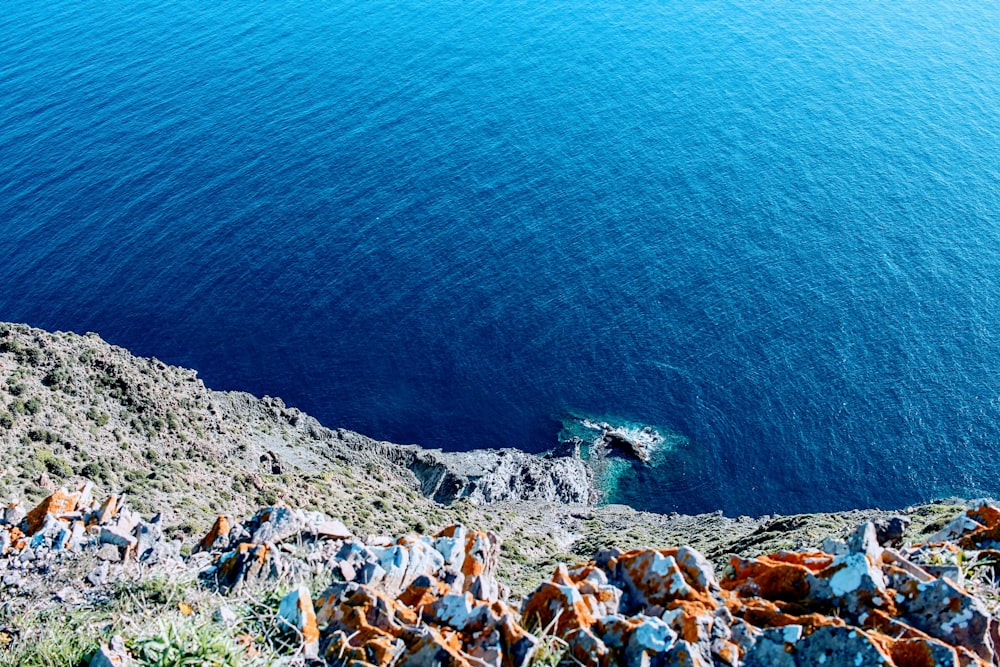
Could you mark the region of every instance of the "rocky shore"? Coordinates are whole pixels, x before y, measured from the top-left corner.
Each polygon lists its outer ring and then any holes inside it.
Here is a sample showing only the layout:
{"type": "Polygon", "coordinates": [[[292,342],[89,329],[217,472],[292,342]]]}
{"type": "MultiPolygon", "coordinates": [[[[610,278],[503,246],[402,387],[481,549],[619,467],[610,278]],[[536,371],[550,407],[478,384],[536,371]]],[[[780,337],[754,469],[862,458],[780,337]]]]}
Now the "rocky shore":
{"type": "Polygon", "coordinates": [[[996,637],[992,580],[996,518],[988,502],[969,509],[955,500],[908,508],[775,517],[661,515],[597,503],[589,466],[576,456],[539,457],[508,449],[450,453],[373,440],[351,431],[330,429],[276,398],[207,389],[192,371],[137,357],[92,335],[51,333],[16,324],[0,324],[0,509],[0,665],[91,664],[434,664],[476,665],[569,664],[627,665],[991,664],[996,637]],[[818,653],[821,640],[854,653],[818,653]]]}

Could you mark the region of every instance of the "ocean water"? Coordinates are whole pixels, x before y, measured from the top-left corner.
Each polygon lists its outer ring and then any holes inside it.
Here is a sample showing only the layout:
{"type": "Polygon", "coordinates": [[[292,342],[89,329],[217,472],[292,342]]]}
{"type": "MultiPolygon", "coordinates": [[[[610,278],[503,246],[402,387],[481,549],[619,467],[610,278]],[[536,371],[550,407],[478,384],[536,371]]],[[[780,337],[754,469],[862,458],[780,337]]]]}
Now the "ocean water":
{"type": "Polygon", "coordinates": [[[196,368],[209,387],[277,395],[325,422],[387,439],[453,449],[510,445],[538,452],[554,447],[567,415],[595,415],[654,427],[670,437],[653,466],[624,466],[612,497],[650,510],[750,514],[897,505],[947,494],[1000,494],[1000,5],[973,0],[705,1],[350,0],[257,2],[5,0],[0,11],[0,318],[58,330],[92,331],[137,353],[196,368]]]}

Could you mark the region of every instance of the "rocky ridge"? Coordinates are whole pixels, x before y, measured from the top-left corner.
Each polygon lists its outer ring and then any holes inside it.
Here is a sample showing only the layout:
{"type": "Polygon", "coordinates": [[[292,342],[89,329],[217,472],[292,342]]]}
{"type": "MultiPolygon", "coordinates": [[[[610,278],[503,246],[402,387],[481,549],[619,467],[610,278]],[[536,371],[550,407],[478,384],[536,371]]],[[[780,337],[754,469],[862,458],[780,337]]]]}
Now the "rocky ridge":
{"type": "MultiPolygon", "coordinates": [[[[211,644],[187,643],[180,634],[156,636],[134,624],[123,631],[113,623],[84,640],[69,664],[109,665],[190,664],[442,665],[452,667],[523,667],[539,665],[755,667],[778,666],[983,667],[1000,664],[1000,593],[995,578],[1000,556],[1000,507],[977,502],[922,543],[904,543],[907,520],[901,516],[858,525],[844,540],[826,539],[818,550],[780,552],[753,558],[734,555],[719,573],[708,559],[691,547],[600,550],[585,562],[557,564],[552,575],[518,603],[498,578],[501,547],[498,535],[456,524],[431,534],[357,536],[340,521],[322,513],[279,506],[264,507],[242,521],[221,514],[189,552],[163,532],[160,516],[146,521],[117,495],[98,501],[87,482],[71,492],[61,488],[30,510],[11,503],[0,518],[0,572],[6,585],[33,572],[54,579],[65,571],[86,572],[81,581],[66,585],[54,595],[65,607],[84,605],[137,571],[136,587],[158,574],[197,581],[200,588],[215,592],[211,644]],[[269,631],[250,636],[225,600],[244,591],[261,598],[270,585],[278,593],[259,620],[269,631]]],[[[0,627],[8,645],[0,645],[0,660],[31,658],[31,628],[0,627]]],[[[176,610],[157,610],[183,618],[196,614],[191,603],[177,599],[176,610]]]]}

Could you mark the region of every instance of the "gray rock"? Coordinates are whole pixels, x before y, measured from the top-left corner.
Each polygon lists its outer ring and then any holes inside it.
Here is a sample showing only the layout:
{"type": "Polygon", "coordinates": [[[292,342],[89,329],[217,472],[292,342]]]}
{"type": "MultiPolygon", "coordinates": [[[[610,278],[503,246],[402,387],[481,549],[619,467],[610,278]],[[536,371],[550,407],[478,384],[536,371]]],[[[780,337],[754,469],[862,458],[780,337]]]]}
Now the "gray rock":
{"type": "Polygon", "coordinates": [[[951,521],[940,530],[924,540],[928,543],[935,543],[955,540],[966,533],[983,527],[983,525],[963,513],[951,521]]]}
{"type": "Polygon", "coordinates": [[[891,659],[880,650],[865,633],[855,628],[849,627],[822,626],[795,644],[795,664],[799,667],[813,667],[819,665],[826,665],[830,667],[893,667],[891,659]]]}
{"type": "Polygon", "coordinates": [[[603,641],[587,628],[578,628],[570,632],[566,637],[567,645],[567,655],[574,659],[578,664],[603,664],[609,653],[608,648],[603,641]]]}
{"type": "Polygon", "coordinates": [[[745,648],[743,667],[796,667],[796,661],[793,655],[794,647],[801,637],[803,627],[795,625],[786,626],[782,628],[770,628],[756,634],[743,632],[744,624],[740,622],[734,626],[734,636],[739,644],[745,648]]]}
{"type": "Polygon", "coordinates": [[[126,667],[134,664],[129,655],[125,652],[123,644],[119,641],[122,645],[121,649],[108,645],[102,644],[89,662],[89,667],[126,667]]]}
{"type": "Polygon", "coordinates": [[[221,605],[213,614],[213,620],[226,625],[232,625],[238,622],[238,618],[231,608],[226,605],[221,605]]]}
{"type": "Polygon", "coordinates": [[[820,550],[828,554],[835,556],[843,555],[847,553],[847,545],[845,541],[827,537],[824,539],[820,546],[820,550]]]}
{"type": "Polygon", "coordinates": [[[125,547],[131,547],[135,545],[137,541],[131,534],[116,526],[102,526],[100,530],[98,541],[102,544],[110,544],[125,547]]]}
{"type": "Polygon", "coordinates": [[[889,517],[878,519],[874,522],[878,543],[883,546],[893,546],[899,544],[902,540],[905,533],[911,522],[909,518],[904,516],[897,515],[889,517]]]}
{"type": "Polygon", "coordinates": [[[163,538],[163,531],[158,521],[147,523],[141,522],[135,531],[137,541],[136,546],[136,557],[141,561],[149,560],[153,556],[158,544],[163,538]]]}
{"type": "Polygon", "coordinates": [[[642,667],[648,664],[651,656],[656,654],[663,653],[673,646],[678,634],[663,620],[655,617],[647,617],[632,631],[625,646],[625,663],[627,667],[642,667]]]}
{"type": "Polygon", "coordinates": [[[559,457],[545,458],[510,449],[449,452],[368,441],[368,445],[390,460],[411,470],[419,480],[423,494],[445,505],[462,497],[481,505],[522,500],[581,504],[590,502],[593,494],[591,472],[586,463],[578,457],[559,457]]]}
{"type": "Polygon", "coordinates": [[[76,603],[81,601],[82,597],[79,591],[69,586],[65,586],[54,594],[54,598],[58,601],[64,603],[76,603]]]}
{"type": "Polygon", "coordinates": [[[102,561],[99,566],[86,575],[85,580],[93,586],[98,587],[103,586],[106,582],[107,584],[110,567],[108,561],[102,561]]]}
{"type": "Polygon", "coordinates": [[[306,523],[303,513],[283,507],[265,507],[260,510],[250,523],[257,528],[253,530],[251,541],[255,544],[278,543],[301,532],[306,523]]]}
{"type": "Polygon", "coordinates": [[[96,554],[98,559],[107,562],[121,562],[121,553],[119,547],[114,544],[106,543],[108,544],[103,544],[96,554]]]}
{"type": "Polygon", "coordinates": [[[967,648],[990,664],[994,657],[994,647],[990,631],[992,622],[989,612],[981,600],[968,594],[947,579],[935,579],[929,582],[912,584],[900,589],[896,602],[906,621],[916,628],[933,637],[953,645],[967,648]]]}
{"type": "Polygon", "coordinates": [[[678,640],[666,653],[660,662],[665,667],[713,667],[713,662],[710,656],[703,652],[699,645],[693,644],[683,640],[678,640]]]}
{"type": "Polygon", "coordinates": [[[875,525],[871,522],[867,522],[858,526],[846,541],[846,544],[848,553],[857,553],[867,555],[873,562],[877,563],[881,557],[882,549],[878,540],[875,525]]]}
{"type": "Polygon", "coordinates": [[[13,503],[3,510],[3,523],[10,526],[17,526],[27,517],[27,510],[19,503],[13,503]]]}
{"type": "Polygon", "coordinates": [[[698,589],[702,591],[716,591],[720,589],[716,579],[713,566],[704,556],[696,550],[688,546],[681,546],[677,551],[675,558],[687,577],[694,585],[698,589]]]}

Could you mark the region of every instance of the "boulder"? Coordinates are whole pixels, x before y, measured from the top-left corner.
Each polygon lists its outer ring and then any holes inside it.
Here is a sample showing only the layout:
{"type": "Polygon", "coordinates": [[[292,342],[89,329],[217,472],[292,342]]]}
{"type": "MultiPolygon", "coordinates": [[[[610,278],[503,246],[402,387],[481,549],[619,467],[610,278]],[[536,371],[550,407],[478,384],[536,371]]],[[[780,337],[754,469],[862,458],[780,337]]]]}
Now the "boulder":
{"type": "Polygon", "coordinates": [[[304,586],[300,586],[290,592],[280,601],[277,616],[280,622],[293,629],[298,633],[301,643],[303,655],[308,659],[318,658],[319,640],[319,630],[312,600],[308,588],[304,586]]]}

